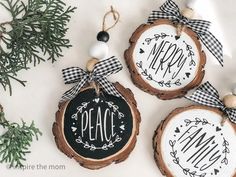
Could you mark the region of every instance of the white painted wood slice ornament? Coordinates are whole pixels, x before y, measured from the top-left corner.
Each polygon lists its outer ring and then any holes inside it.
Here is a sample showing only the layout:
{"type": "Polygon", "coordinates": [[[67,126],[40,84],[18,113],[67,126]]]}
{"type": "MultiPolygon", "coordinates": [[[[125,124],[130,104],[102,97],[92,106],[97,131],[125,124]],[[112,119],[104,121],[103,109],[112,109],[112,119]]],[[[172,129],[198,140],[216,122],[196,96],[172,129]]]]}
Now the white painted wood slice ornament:
{"type": "Polygon", "coordinates": [[[199,85],[204,77],[204,68],[206,61],[205,53],[202,50],[201,41],[219,62],[223,67],[223,59],[222,44],[217,40],[213,34],[208,31],[210,22],[202,20],[191,19],[194,13],[192,9],[188,7],[181,12],[175,1],[168,0],[160,7],[160,11],[153,11],[148,19],[148,23],[140,25],[133,34],[130,39],[130,47],[125,52],[124,56],[133,81],[139,88],[162,99],[171,99],[184,96],[187,92],[189,90],[199,85]]]}
{"type": "Polygon", "coordinates": [[[179,38],[176,33],[176,27],[170,20],[158,20],[151,24],[143,24],[135,31],[130,39],[131,46],[125,52],[125,56],[126,62],[130,71],[133,82],[140,88],[149,93],[157,96],[162,99],[170,99],[183,96],[188,90],[193,88],[200,84],[204,76],[205,54],[201,49],[201,45],[195,33],[190,28],[184,28],[179,38]]]}
{"type": "Polygon", "coordinates": [[[204,106],[190,106],[183,108],[178,108],[172,112],[160,123],[155,132],[153,139],[154,154],[156,162],[163,175],[170,177],[182,177],[186,176],[191,177],[236,177],[236,126],[228,118],[222,127],[221,124],[223,113],[217,109],[204,106]]]}

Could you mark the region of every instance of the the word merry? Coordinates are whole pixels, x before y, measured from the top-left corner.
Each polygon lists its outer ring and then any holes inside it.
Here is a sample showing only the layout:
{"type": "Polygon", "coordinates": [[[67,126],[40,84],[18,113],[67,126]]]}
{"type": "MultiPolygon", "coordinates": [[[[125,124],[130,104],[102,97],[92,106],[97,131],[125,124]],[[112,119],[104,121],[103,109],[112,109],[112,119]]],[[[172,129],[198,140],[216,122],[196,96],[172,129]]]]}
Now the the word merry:
{"type": "Polygon", "coordinates": [[[177,44],[172,43],[169,41],[164,40],[158,45],[159,44],[155,43],[147,59],[147,61],[150,61],[149,68],[150,69],[154,70],[156,75],[160,71],[164,72],[162,75],[163,79],[167,74],[173,73],[171,77],[172,77],[172,79],[176,78],[186,62],[188,57],[187,58],[184,54],[183,48],[182,50],[177,44]]]}

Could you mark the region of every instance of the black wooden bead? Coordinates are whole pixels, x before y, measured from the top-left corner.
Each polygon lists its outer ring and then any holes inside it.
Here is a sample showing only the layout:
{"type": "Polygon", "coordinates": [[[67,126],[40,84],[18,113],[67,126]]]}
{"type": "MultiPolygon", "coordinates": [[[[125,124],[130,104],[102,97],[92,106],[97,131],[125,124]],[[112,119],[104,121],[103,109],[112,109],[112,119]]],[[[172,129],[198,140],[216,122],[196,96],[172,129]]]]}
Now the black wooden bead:
{"type": "Polygon", "coordinates": [[[97,35],[97,40],[100,41],[107,42],[109,39],[109,34],[105,31],[100,31],[97,35]]]}

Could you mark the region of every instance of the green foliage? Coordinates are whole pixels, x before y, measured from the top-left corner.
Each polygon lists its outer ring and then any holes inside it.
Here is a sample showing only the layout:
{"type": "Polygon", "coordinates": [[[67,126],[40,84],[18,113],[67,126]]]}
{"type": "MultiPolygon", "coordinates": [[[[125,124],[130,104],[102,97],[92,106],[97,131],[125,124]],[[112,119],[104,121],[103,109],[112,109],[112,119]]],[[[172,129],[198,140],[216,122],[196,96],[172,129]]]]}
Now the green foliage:
{"type": "Polygon", "coordinates": [[[11,123],[6,120],[4,116],[4,113],[1,106],[0,107],[0,126],[7,130],[4,134],[0,135],[0,163],[1,163],[5,162],[10,164],[10,167],[21,167],[23,166],[22,161],[25,161],[25,155],[30,152],[29,150],[30,144],[33,140],[33,136],[34,137],[38,140],[38,136],[42,134],[39,129],[35,127],[34,122],[32,122],[30,126],[27,126],[25,122],[22,119],[22,125],[21,125],[17,123],[11,123]]]}
{"type": "Polygon", "coordinates": [[[69,40],[64,37],[68,29],[67,25],[70,19],[70,16],[76,8],[70,6],[66,8],[66,4],[61,0],[28,0],[26,4],[19,0],[1,0],[0,3],[12,16],[12,20],[0,24],[0,82],[4,89],[5,90],[9,89],[11,95],[12,91],[11,81],[15,80],[25,86],[25,82],[17,78],[18,71],[29,69],[31,62],[34,66],[45,60],[40,53],[41,51],[45,57],[52,62],[56,61],[57,58],[62,56],[62,48],[70,48],[69,40]]]}

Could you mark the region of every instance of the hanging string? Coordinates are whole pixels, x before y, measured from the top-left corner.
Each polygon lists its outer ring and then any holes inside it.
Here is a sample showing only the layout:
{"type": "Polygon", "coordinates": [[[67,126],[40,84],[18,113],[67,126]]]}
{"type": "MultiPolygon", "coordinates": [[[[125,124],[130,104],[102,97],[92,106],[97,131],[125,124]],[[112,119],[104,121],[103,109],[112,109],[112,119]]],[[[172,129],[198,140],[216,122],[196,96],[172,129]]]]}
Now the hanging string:
{"type": "Polygon", "coordinates": [[[228,118],[228,116],[224,114],[223,114],[221,122],[221,126],[224,126],[224,124],[228,118]]]}
{"type": "Polygon", "coordinates": [[[100,93],[100,88],[98,84],[96,82],[92,81],[91,83],[90,81],[90,85],[95,91],[97,96],[99,97],[100,93]]]}
{"type": "MultiPolygon", "coordinates": [[[[188,19],[192,19],[194,15],[194,5],[196,1],[197,0],[187,0],[185,9],[182,10],[181,15],[182,15],[188,19]]],[[[182,32],[186,27],[186,25],[185,25],[180,22],[179,24],[178,22],[176,29],[178,38],[179,37],[180,37],[182,32]]]]}
{"type": "Polygon", "coordinates": [[[120,16],[119,12],[114,9],[112,5],[111,7],[111,10],[106,13],[103,18],[102,29],[103,31],[107,31],[113,28],[114,26],[115,28],[115,25],[119,22],[120,16]],[[114,22],[110,27],[106,27],[106,19],[108,16],[109,15],[113,15],[114,22]]]}

